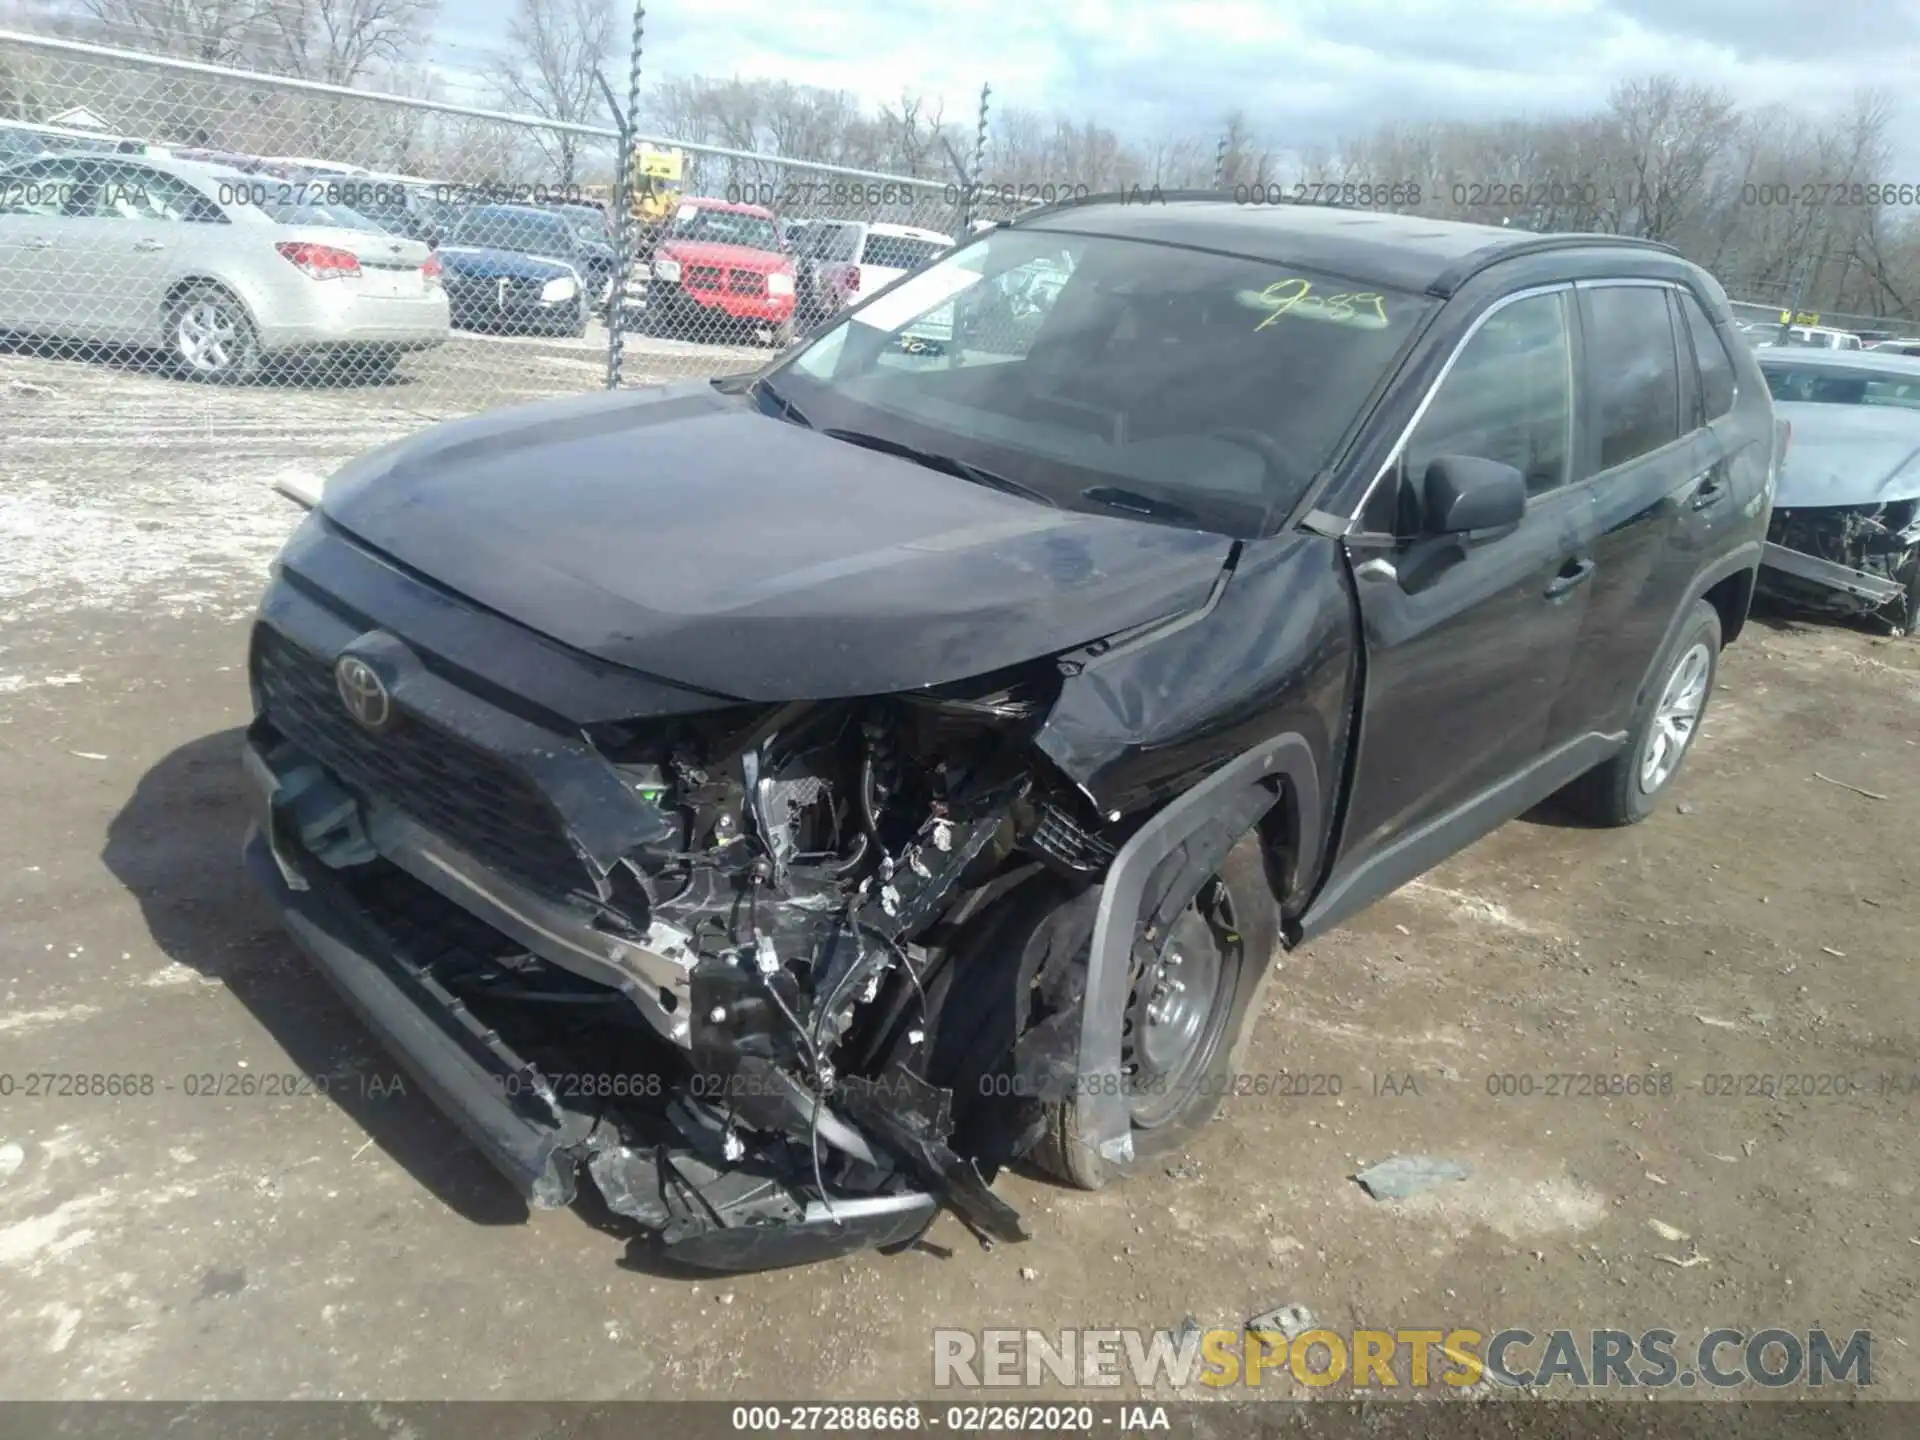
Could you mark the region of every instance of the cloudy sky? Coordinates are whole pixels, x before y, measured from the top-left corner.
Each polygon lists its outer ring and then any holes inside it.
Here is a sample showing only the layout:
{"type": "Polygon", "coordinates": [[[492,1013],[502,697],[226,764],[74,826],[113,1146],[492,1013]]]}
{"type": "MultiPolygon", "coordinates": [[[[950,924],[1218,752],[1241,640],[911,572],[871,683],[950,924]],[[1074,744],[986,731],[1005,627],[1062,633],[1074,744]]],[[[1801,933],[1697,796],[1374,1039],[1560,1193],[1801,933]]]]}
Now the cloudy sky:
{"type": "MultiPolygon", "coordinates": [[[[1920,132],[1920,4],[1912,0],[1292,0],[1052,0],[648,0],[646,58],[648,73],[764,76],[852,91],[873,103],[896,98],[903,89],[945,100],[948,117],[970,115],[982,80],[992,82],[997,102],[1098,119],[1133,139],[1180,131],[1211,133],[1230,104],[1246,110],[1256,135],[1289,148],[1323,143],[1386,118],[1541,116],[1596,106],[1616,79],[1664,71],[1723,85],[1744,102],[1786,101],[1814,109],[1842,105],[1860,85],[1903,90],[1903,132],[1920,132]]],[[[447,0],[437,58],[448,68],[464,68],[502,37],[514,0],[447,0]]],[[[1920,143],[1898,147],[1920,161],[1920,143]]]]}

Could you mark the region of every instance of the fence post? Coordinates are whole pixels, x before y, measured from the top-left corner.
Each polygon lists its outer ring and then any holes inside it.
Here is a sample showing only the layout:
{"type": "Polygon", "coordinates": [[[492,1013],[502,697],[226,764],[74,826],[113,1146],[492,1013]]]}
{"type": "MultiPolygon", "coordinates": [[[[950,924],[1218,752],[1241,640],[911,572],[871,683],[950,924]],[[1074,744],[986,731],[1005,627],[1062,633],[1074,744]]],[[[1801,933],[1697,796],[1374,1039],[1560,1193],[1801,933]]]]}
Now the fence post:
{"type": "Polygon", "coordinates": [[[1229,136],[1223,132],[1217,143],[1213,180],[1215,190],[1225,189],[1226,164],[1229,146],[1229,136]]]}
{"type": "Polygon", "coordinates": [[[970,181],[963,192],[963,205],[961,219],[961,235],[956,237],[963,245],[973,229],[975,201],[983,172],[985,151],[987,142],[990,84],[983,84],[980,96],[975,143],[970,181]]]}
{"type": "Polygon", "coordinates": [[[644,16],[644,0],[634,0],[627,102],[624,113],[614,106],[619,130],[617,167],[613,192],[616,228],[615,260],[606,309],[608,340],[606,389],[618,390],[623,382],[627,290],[635,259],[637,228],[632,211],[632,174],[634,155],[634,122],[640,105],[644,16]]]}

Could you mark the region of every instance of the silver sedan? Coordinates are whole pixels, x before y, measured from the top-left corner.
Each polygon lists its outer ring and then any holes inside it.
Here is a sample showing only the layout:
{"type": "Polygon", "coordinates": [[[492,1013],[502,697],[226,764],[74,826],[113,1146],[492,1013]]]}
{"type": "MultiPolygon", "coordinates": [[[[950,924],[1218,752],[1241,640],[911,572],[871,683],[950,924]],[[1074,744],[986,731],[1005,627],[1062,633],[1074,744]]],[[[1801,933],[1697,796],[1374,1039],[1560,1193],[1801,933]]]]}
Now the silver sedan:
{"type": "Polygon", "coordinates": [[[314,355],[339,362],[359,379],[382,373],[403,353],[442,344],[450,329],[438,258],[423,242],[389,233],[350,209],[327,203],[325,182],[299,182],[159,156],[62,155],[0,169],[0,331],[92,344],[163,348],[186,375],[203,380],[242,381],[255,377],[269,357],[314,355]]]}

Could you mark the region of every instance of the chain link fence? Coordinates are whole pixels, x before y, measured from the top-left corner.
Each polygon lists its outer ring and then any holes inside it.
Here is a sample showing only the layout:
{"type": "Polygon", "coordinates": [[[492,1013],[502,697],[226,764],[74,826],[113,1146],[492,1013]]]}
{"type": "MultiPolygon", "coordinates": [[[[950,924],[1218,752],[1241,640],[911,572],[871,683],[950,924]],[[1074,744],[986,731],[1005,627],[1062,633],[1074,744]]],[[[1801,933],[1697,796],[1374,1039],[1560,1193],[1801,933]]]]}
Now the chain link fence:
{"type": "Polygon", "coordinates": [[[352,393],[372,387],[430,419],[545,395],[754,369],[793,338],[952,244],[974,220],[1005,215],[944,180],[835,169],[707,146],[677,146],[605,129],[264,75],[0,31],[0,334],[7,351],[141,373],[162,380],[352,393]]]}
{"type": "MultiPolygon", "coordinates": [[[[850,170],[416,98],[338,87],[0,30],[0,344],[10,351],[151,376],[168,385],[200,382],[353,396],[367,390],[428,420],[540,396],[755,369],[788,342],[946,249],[976,226],[1055,196],[970,192],[953,177],[916,177],[850,170]]],[[[1788,297],[1737,288],[1744,319],[1775,324],[1788,297]]],[[[1845,315],[1810,321],[1871,332],[1920,332],[1920,327],[1845,315]]]]}

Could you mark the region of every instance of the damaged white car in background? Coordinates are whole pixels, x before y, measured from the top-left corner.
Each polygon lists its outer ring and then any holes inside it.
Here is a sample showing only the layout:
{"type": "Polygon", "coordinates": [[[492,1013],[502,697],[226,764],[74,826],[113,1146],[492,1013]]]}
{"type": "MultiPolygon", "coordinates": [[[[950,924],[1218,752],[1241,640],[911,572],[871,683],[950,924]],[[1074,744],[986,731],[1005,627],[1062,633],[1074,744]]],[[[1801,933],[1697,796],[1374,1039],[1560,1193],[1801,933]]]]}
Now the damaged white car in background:
{"type": "Polygon", "coordinates": [[[1899,632],[1911,632],[1920,618],[1920,359],[1883,353],[1776,350],[1758,356],[1780,416],[1791,425],[1791,444],[1779,478],[1761,578],[1763,588],[1782,599],[1832,615],[1877,615],[1899,632]]]}

